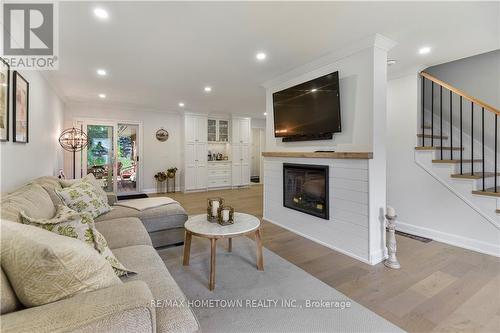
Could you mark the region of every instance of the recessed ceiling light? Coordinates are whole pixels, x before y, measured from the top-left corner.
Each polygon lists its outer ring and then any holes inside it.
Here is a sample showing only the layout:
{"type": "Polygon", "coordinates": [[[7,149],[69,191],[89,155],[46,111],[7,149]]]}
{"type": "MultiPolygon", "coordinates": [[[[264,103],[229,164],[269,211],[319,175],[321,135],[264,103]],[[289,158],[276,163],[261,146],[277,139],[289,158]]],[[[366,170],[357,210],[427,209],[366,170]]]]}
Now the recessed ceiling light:
{"type": "Polygon", "coordinates": [[[263,115],[266,116],[267,116],[267,112],[264,112],[263,115]]]}
{"type": "Polygon", "coordinates": [[[180,102],[178,103],[179,107],[183,107],[186,105],[182,102],[180,102]]]}
{"type": "Polygon", "coordinates": [[[94,11],[94,15],[99,18],[102,19],[107,19],[109,16],[108,12],[105,9],[101,8],[95,8],[94,11]]]}
{"type": "Polygon", "coordinates": [[[209,86],[206,86],[204,89],[205,92],[211,92],[212,90],[213,89],[209,86]]]}
{"type": "Polygon", "coordinates": [[[261,61],[266,59],[267,55],[265,53],[261,52],[260,52],[256,54],[256,59],[261,61]]]}
{"type": "Polygon", "coordinates": [[[430,47],[423,47],[421,48],[420,48],[418,52],[419,52],[420,55],[424,55],[430,53],[431,49],[430,47]]]}
{"type": "Polygon", "coordinates": [[[96,71],[99,76],[103,76],[107,75],[107,74],[106,70],[102,69],[99,69],[96,71]]]}
{"type": "Polygon", "coordinates": [[[387,65],[390,66],[396,64],[396,60],[390,59],[388,60],[387,61],[387,65]]]}
{"type": "Polygon", "coordinates": [[[313,88],[312,90],[311,88],[311,92],[316,92],[317,90],[317,88],[313,88]]]}
{"type": "Polygon", "coordinates": [[[98,98],[105,99],[106,98],[106,94],[100,93],[102,94],[97,95],[100,97],[98,98]]]}

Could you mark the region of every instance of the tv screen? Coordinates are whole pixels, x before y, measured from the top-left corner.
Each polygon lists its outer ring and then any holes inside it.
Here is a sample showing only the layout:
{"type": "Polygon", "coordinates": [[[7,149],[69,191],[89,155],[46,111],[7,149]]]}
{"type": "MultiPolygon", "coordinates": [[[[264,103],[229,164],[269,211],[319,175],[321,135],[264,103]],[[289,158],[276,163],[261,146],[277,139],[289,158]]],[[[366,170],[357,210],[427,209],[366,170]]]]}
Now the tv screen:
{"type": "Polygon", "coordinates": [[[341,131],[339,78],[338,71],[333,73],[311,80],[273,94],[274,123],[275,137],[300,137],[315,136],[334,133],[341,131]]]}

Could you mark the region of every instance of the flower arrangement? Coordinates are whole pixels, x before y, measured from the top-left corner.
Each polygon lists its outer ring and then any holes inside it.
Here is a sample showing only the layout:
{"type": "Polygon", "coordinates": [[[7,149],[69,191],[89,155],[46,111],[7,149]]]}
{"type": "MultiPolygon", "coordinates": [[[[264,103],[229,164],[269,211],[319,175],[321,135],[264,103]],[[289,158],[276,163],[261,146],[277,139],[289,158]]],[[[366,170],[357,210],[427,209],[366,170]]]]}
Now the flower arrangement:
{"type": "Polygon", "coordinates": [[[156,173],[154,176],[154,177],[157,181],[162,182],[166,180],[167,178],[167,174],[164,172],[163,171],[156,173]]]}
{"type": "Polygon", "coordinates": [[[179,169],[176,167],[172,167],[168,169],[167,170],[167,177],[170,178],[175,178],[176,171],[179,169]]]}

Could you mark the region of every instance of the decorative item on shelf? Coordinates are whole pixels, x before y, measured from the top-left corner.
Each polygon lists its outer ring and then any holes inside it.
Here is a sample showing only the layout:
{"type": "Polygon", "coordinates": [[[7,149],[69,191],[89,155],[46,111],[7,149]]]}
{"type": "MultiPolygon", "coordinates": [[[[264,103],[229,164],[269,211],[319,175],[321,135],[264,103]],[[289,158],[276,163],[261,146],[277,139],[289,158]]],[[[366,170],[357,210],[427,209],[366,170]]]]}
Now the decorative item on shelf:
{"type": "Polygon", "coordinates": [[[75,161],[76,157],[76,152],[82,150],[86,147],[88,143],[88,139],[86,134],[80,129],[74,128],[69,128],[65,130],[60,134],[59,138],[59,142],[62,148],[73,153],[73,179],[77,178],[76,177],[76,165],[75,161]]]}
{"type": "Polygon", "coordinates": [[[388,258],[384,262],[385,266],[395,269],[400,269],[400,264],[396,256],[397,248],[395,233],[395,221],[397,217],[395,210],[391,206],[387,206],[386,212],[387,226],[389,232],[388,237],[387,243],[388,251],[388,258]]]}
{"type": "Polygon", "coordinates": [[[168,178],[166,173],[162,171],[155,174],[154,177],[156,181],[157,193],[165,193],[166,191],[166,187],[167,183],[164,182],[168,179],[166,178],[168,178]]]}
{"type": "Polygon", "coordinates": [[[217,221],[220,225],[224,226],[225,225],[229,225],[234,224],[234,208],[230,206],[226,205],[224,205],[218,208],[217,221]]]}
{"type": "Polygon", "coordinates": [[[160,129],[156,131],[156,139],[161,142],[163,142],[167,141],[169,137],[169,133],[164,128],[160,128],[160,129]]]}
{"type": "Polygon", "coordinates": [[[224,200],[223,198],[219,197],[214,197],[216,198],[211,198],[207,199],[207,221],[212,222],[216,222],[218,217],[218,212],[219,208],[223,206],[224,200]]]}

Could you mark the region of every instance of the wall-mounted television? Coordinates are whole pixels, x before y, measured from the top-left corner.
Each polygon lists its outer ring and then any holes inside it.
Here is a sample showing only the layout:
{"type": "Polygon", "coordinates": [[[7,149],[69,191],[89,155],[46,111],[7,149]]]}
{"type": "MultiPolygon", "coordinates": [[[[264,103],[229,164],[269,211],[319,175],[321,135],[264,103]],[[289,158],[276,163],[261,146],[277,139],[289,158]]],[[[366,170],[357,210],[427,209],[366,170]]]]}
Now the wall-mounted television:
{"type": "Polygon", "coordinates": [[[341,116],[340,103],[339,76],[338,71],[331,73],[286,89],[273,93],[274,127],[275,137],[281,137],[285,141],[320,140],[332,138],[333,133],[341,132],[341,116]]]}

